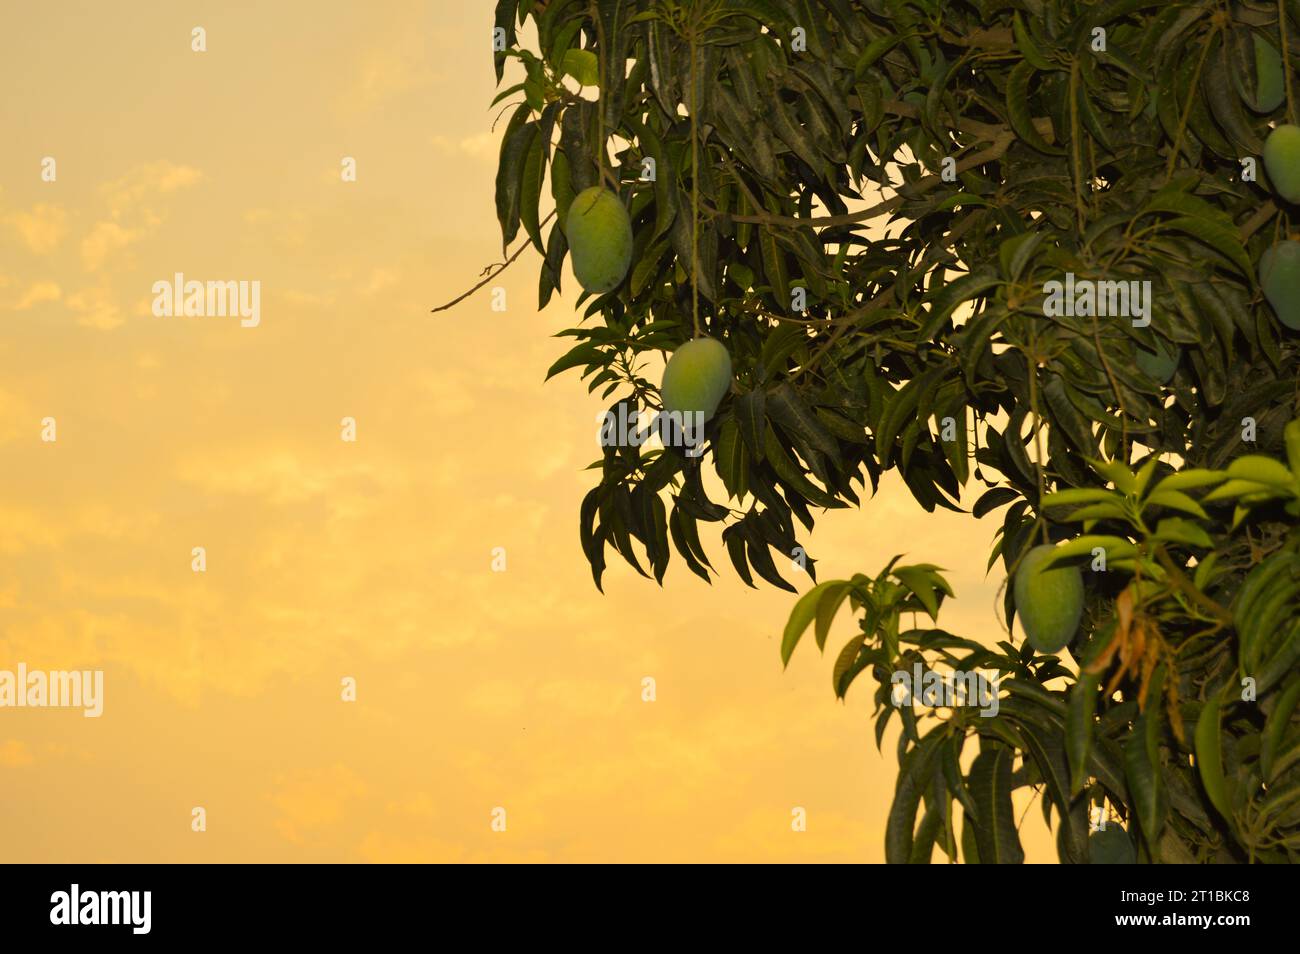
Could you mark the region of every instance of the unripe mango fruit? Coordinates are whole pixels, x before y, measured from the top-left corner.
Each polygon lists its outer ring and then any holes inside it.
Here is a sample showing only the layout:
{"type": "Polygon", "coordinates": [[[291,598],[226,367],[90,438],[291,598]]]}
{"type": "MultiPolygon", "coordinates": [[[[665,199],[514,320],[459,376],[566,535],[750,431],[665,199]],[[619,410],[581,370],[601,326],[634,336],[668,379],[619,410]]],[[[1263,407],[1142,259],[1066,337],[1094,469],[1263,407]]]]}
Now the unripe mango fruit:
{"type": "Polygon", "coordinates": [[[1256,93],[1253,107],[1257,112],[1270,113],[1280,105],[1285,95],[1282,59],[1278,50],[1260,36],[1254,35],[1254,50],[1256,81],[1256,93]]]}
{"type": "Polygon", "coordinates": [[[1028,640],[1038,652],[1056,653],[1066,645],[1078,629],[1083,606],[1084,589],[1081,571],[1077,566],[1063,564],[1045,569],[1044,564],[1053,554],[1054,546],[1040,544],[1022,557],[1014,581],[1015,607],[1028,640]]]}
{"type": "Polygon", "coordinates": [[[1292,330],[1300,330],[1300,241],[1284,240],[1267,249],[1260,258],[1259,273],[1260,285],[1268,301],[1281,323],[1292,330]]]}
{"type": "Polygon", "coordinates": [[[670,357],[665,368],[660,393],[664,413],[702,413],[706,420],[712,416],[731,385],[732,372],[730,355],[724,345],[714,338],[705,337],[692,340],[678,347],[670,357]]]}
{"type": "Polygon", "coordinates": [[[1300,127],[1288,124],[1283,124],[1274,128],[1265,141],[1263,152],[1264,164],[1270,181],[1276,194],[1291,204],[1300,202],[1300,127]]]}
{"type": "Polygon", "coordinates": [[[593,186],[575,196],[569,208],[565,223],[565,234],[570,250],[574,275],[587,293],[602,294],[611,291],[623,281],[631,262],[633,247],[632,227],[626,208],[615,193],[600,186],[593,186]]]}
{"type": "Polygon", "coordinates": [[[1117,823],[1111,822],[1103,829],[1092,832],[1088,838],[1089,864],[1136,864],[1136,853],[1130,839],[1122,826],[1117,823]]]}

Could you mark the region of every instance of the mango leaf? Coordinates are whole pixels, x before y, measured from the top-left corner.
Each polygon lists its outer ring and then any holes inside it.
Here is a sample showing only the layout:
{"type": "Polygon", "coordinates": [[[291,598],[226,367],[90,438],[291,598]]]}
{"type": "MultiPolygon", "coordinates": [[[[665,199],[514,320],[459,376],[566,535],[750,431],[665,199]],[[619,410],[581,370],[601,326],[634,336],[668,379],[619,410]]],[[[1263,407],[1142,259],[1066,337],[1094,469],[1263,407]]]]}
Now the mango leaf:
{"type": "Polygon", "coordinates": [[[1278,495],[1279,490],[1275,485],[1263,484],[1254,480],[1240,479],[1231,479],[1221,484],[1212,490],[1203,498],[1203,502],[1212,502],[1263,493],[1266,496],[1278,495]]]}
{"type": "Polygon", "coordinates": [[[569,49],[564,54],[561,66],[563,73],[573,77],[580,85],[594,87],[599,86],[599,62],[597,56],[589,50],[569,49]]]}
{"type": "Polygon", "coordinates": [[[1207,219],[1182,216],[1163,222],[1164,228],[1180,231],[1192,236],[1200,242],[1220,253],[1237,268],[1244,277],[1253,281],[1254,273],[1250,260],[1238,233],[1234,230],[1207,219]]]}
{"type": "Polygon", "coordinates": [[[971,272],[940,288],[934,296],[930,304],[930,316],[918,335],[921,340],[934,340],[958,306],[1001,284],[1002,280],[994,269],[988,266],[981,266],[971,272]]]}
{"type": "Polygon", "coordinates": [[[1184,493],[1175,489],[1158,489],[1147,496],[1143,505],[1143,509],[1149,506],[1160,506],[1177,510],[1204,519],[1209,519],[1204,509],[1195,500],[1184,493]]]}
{"type": "Polygon", "coordinates": [[[1161,708],[1159,704],[1164,680],[1164,667],[1160,666],[1151,680],[1148,689],[1145,709],[1134,722],[1133,729],[1124,746],[1124,760],[1125,776],[1130,794],[1141,828],[1143,837],[1150,847],[1157,844],[1168,815],[1168,796],[1159,753],[1159,724],[1161,708]]]}
{"type": "Polygon", "coordinates": [[[1260,762],[1264,780],[1271,783],[1275,776],[1276,757],[1281,749],[1281,743],[1290,725],[1292,716],[1300,702],[1300,679],[1285,690],[1269,716],[1261,739],[1260,762]]]}
{"type": "Polygon", "coordinates": [[[1036,150],[1049,155],[1060,155],[1065,151],[1048,143],[1038,131],[1033,122],[1030,110],[1030,101],[1029,84],[1036,71],[1035,66],[1027,60],[1022,60],[1009,74],[1007,82],[1005,103],[1011,127],[1022,140],[1036,150]]]}
{"type": "Polygon", "coordinates": [[[1017,47],[1024,59],[1041,72],[1053,69],[1053,65],[1039,49],[1038,45],[1034,41],[1031,32],[1025,25],[1018,10],[1013,15],[1013,29],[1017,47]]]}
{"type": "Polygon", "coordinates": [[[733,412],[740,430],[741,436],[752,458],[756,461],[762,461],[764,457],[765,432],[766,428],[765,409],[765,393],[759,388],[737,396],[733,403],[733,412]]]}
{"type": "Polygon", "coordinates": [[[843,508],[847,505],[811,482],[780,443],[772,429],[768,428],[764,435],[764,452],[766,459],[781,480],[810,502],[826,508],[843,508]]]}
{"type": "Polygon", "coordinates": [[[1160,520],[1156,530],[1151,539],[1159,541],[1172,542],[1205,549],[1213,549],[1214,541],[1202,527],[1183,518],[1171,517],[1160,520]]]}
{"type": "Polygon", "coordinates": [[[1053,566],[1076,557],[1091,557],[1095,548],[1100,548],[1105,551],[1107,561],[1112,562],[1117,559],[1133,556],[1137,551],[1135,544],[1123,538],[1111,535],[1085,535],[1060,543],[1055,547],[1047,566],[1053,566]]]}
{"type": "Polygon", "coordinates": [[[575,194],[572,183],[569,163],[567,157],[562,149],[557,149],[553,157],[550,177],[552,194],[555,206],[557,221],[562,227],[567,218],[569,207],[575,194]]]}
{"type": "Polygon", "coordinates": [[[1221,726],[1221,693],[1216,693],[1208,699],[1198,719],[1195,732],[1195,750],[1198,773],[1210,801],[1224,818],[1231,820],[1232,813],[1223,766],[1221,726]]]}
{"type": "Polygon", "coordinates": [[[1013,750],[1002,745],[995,745],[981,751],[972,764],[969,775],[970,792],[979,818],[978,824],[969,819],[975,828],[975,837],[981,862],[987,864],[1023,864],[1024,856],[1017,830],[1011,798],[1013,750]]]}
{"type": "Polygon", "coordinates": [[[797,601],[791,613],[784,630],[780,649],[783,666],[787,665],[795,648],[806,630],[816,617],[818,604],[823,595],[839,587],[847,587],[847,581],[836,580],[823,582],[813,587],[797,601]]]}
{"type": "Polygon", "coordinates": [[[526,233],[539,253],[545,254],[545,249],[541,237],[539,219],[539,202],[544,180],[546,168],[542,138],[540,134],[532,136],[524,166],[521,173],[519,197],[519,216],[526,233]]]}
{"type": "Polygon", "coordinates": [[[1006,487],[994,487],[985,492],[976,502],[972,508],[972,515],[977,518],[981,518],[993,510],[1019,498],[1021,494],[1017,491],[1006,487]]]}
{"type": "Polygon", "coordinates": [[[1193,468],[1171,474],[1157,482],[1152,491],[1152,495],[1168,491],[1184,491],[1221,483],[1227,479],[1225,474],[1219,471],[1200,468],[1193,468]]]}
{"type": "Polygon", "coordinates": [[[908,587],[916,596],[932,619],[937,620],[939,609],[935,587],[930,574],[922,569],[911,567],[900,567],[893,571],[894,575],[908,587]]]}
{"type": "Polygon", "coordinates": [[[852,585],[849,581],[831,581],[834,585],[827,588],[822,594],[817,603],[814,628],[816,641],[818,648],[823,650],[829,633],[829,628],[839,608],[849,593],[852,585]]]}
{"type": "Polygon", "coordinates": [[[1119,461],[1094,460],[1090,462],[1095,469],[1113,483],[1118,491],[1129,496],[1136,496],[1137,488],[1136,477],[1128,467],[1119,461]]]}
{"type": "Polygon", "coordinates": [[[520,197],[526,163],[531,149],[539,131],[537,123],[529,121],[521,124],[508,133],[504,142],[496,182],[496,208],[503,239],[503,249],[507,248],[518,233],[520,206],[520,197]]]}
{"type": "Polygon", "coordinates": [[[1003,241],[999,247],[999,260],[1003,277],[1010,282],[1017,282],[1025,266],[1043,241],[1043,233],[1026,232],[1003,241]]]}
{"type": "MultiPolygon", "coordinates": [[[[862,648],[865,644],[866,634],[860,632],[844,646],[838,656],[832,669],[832,687],[837,699],[843,699],[854,677],[862,667],[859,663],[862,648]]],[[[886,721],[893,710],[893,706],[887,706],[881,718],[886,721]]],[[[879,736],[876,743],[879,745],[879,736]]]]}
{"type": "Polygon", "coordinates": [[[739,501],[748,491],[748,476],[747,455],[734,418],[730,418],[725,421],[720,429],[713,455],[715,467],[730,497],[739,501]]]}
{"type": "Polygon", "coordinates": [[[1124,500],[1121,496],[1109,490],[1090,488],[1069,488],[1062,490],[1050,492],[1043,497],[1043,505],[1047,507],[1056,506],[1074,505],[1086,503],[1112,503],[1118,505],[1124,500]]]}
{"type": "Polygon", "coordinates": [[[1094,716],[1100,676],[1085,670],[1070,691],[1066,719],[1066,748],[1070,766],[1070,794],[1075,795],[1081,792],[1088,776],[1088,761],[1091,750],[1094,727],[1094,716]]]}
{"type": "Polygon", "coordinates": [[[891,864],[906,863],[910,860],[913,845],[915,817],[923,793],[930,784],[936,767],[937,756],[942,739],[938,727],[918,743],[902,761],[886,828],[886,862],[891,864]]]}
{"type": "Polygon", "coordinates": [[[1288,468],[1274,459],[1261,455],[1247,455],[1233,460],[1227,469],[1227,477],[1236,480],[1246,480],[1283,489],[1294,489],[1297,485],[1296,478],[1288,468]]]}

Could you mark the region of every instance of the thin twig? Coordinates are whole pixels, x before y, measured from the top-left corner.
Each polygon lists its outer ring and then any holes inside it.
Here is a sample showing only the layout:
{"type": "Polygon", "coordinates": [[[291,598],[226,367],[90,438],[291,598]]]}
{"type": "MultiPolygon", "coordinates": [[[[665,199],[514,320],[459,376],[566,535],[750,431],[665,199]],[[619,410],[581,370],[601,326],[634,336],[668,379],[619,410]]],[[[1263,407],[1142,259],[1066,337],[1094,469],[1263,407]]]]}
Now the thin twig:
{"type": "Polygon", "coordinates": [[[1016,827],[1019,832],[1024,823],[1028,813],[1037,799],[1041,791],[1041,787],[1034,787],[1032,795],[1026,806],[1016,827]]]}
{"type": "MultiPolygon", "coordinates": [[[[989,124],[965,117],[956,117],[951,125],[957,130],[970,133],[983,140],[992,141],[1011,130],[1009,126],[1002,124],[989,124]]],[[[907,118],[920,119],[922,115],[921,107],[903,101],[889,100],[882,103],[882,111],[887,114],[901,116],[907,118]]],[[[1045,139],[1054,138],[1051,120],[1046,117],[1039,117],[1032,120],[1035,127],[1045,139]]]]}
{"type": "Polygon", "coordinates": [[[1129,457],[1129,444],[1127,422],[1127,414],[1121,390],[1114,374],[1102,345],[1097,319],[1094,314],[1092,323],[1093,341],[1104,370],[1115,396],[1120,415],[1123,462],[1127,466],[1129,457]]]}
{"type": "Polygon", "coordinates": [[[598,151],[597,164],[603,180],[607,158],[605,132],[605,95],[607,56],[605,35],[596,0],[591,0],[589,7],[597,39],[598,67],[599,84],[597,90],[598,136],[597,141],[598,151]]]}
{"type": "MultiPolygon", "coordinates": [[[[1033,433],[1035,452],[1035,464],[1038,498],[1035,504],[1039,518],[1038,525],[1043,544],[1050,544],[1050,539],[1046,521],[1043,514],[1043,501],[1046,492],[1045,477],[1045,456],[1042,438],[1042,420],[1038,402],[1038,368],[1037,335],[1036,324],[1030,323],[1030,352],[1027,356],[1027,370],[1030,406],[1033,416],[1033,433]]],[[[1014,437],[1019,440],[1018,432],[1014,437]]]]}
{"type": "Polygon", "coordinates": [[[1082,137],[1080,133],[1077,89],[1079,80],[1079,63],[1076,57],[1072,60],[1069,87],[1070,104],[1071,142],[1070,147],[1071,161],[1074,177],[1074,190],[1079,234],[1085,233],[1086,214],[1083,203],[1084,178],[1083,169],[1083,159],[1081,148],[1082,137]]]}
{"type": "Polygon", "coordinates": [[[689,48],[691,59],[690,68],[691,98],[690,111],[692,199],[691,248],[693,336],[697,339],[700,335],[699,304],[699,263],[698,250],[699,228],[699,162],[697,52],[698,18],[692,17],[689,48]]]}
{"type": "MultiPolygon", "coordinates": [[[[525,238],[518,248],[504,262],[497,266],[489,266],[485,271],[491,271],[484,279],[456,298],[441,306],[431,309],[431,313],[447,310],[458,304],[486,285],[499,275],[514,262],[531,243],[531,239],[525,238]],[[490,270],[495,267],[495,271],[490,270]]],[[[554,209],[538,226],[547,224],[556,214],[554,209]]]]}
{"type": "Polygon", "coordinates": [[[1286,24],[1287,12],[1283,0],[1278,0],[1279,24],[1287,108],[1288,121],[1293,124],[1297,121],[1292,95],[1291,74],[1291,59],[1288,44],[1287,28],[1286,24]]]}
{"type": "Polygon", "coordinates": [[[1201,53],[1192,76],[1187,97],[1180,118],[1175,138],[1170,151],[1165,173],[1166,182],[1172,178],[1178,155],[1181,150],[1184,136],[1195,96],[1198,94],[1200,76],[1212,42],[1218,33],[1217,29],[1206,34],[1202,47],[1201,53]]]}

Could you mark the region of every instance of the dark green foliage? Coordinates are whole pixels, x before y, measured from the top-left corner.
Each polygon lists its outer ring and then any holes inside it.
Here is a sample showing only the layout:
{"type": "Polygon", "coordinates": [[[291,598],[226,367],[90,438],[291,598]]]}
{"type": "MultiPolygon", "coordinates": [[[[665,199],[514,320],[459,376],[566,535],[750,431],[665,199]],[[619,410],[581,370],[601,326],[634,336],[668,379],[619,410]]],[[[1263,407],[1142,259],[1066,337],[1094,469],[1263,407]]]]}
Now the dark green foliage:
{"type": "Polygon", "coordinates": [[[582,548],[599,586],[609,547],[641,573],[661,579],[676,554],[690,571],[709,580],[718,537],[738,576],[787,588],[791,562],[813,573],[799,540],[823,510],[855,505],[893,468],[926,511],[977,498],[973,514],[998,521],[990,562],[1011,574],[1029,547],[1054,541],[1062,558],[1086,566],[1081,630],[1059,659],[1004,640],[994,648],[935,629],[901,629],[902,612],[936,613],[950,590],[935,566],[919,565],[822,583],[797,603],[782,645],[786,660],[809,625],[824,646],[831,618],[846,601],[862,624],[832,665],[838,695],[865,671],[877,682],[878,741],[895,711],[902,724],[898,797],[886,828],[890,860],[930,860],[932,847],[967,860],[1018,861],[1019,839],[1004,823],[1013,788],[1037,787],[1064,861],[1086,861],[1089,799],[1107,801],[1127,822],[1139,861],[1293,861],[1300,857],[1300,722],[1297,713],[1300,595],[1294,478],[1300,473],[1300,429],[1285,447],[1282,429],[1297,415],[1297,341],[1285,309],[1275,312],[1259,283],[1261,256],[1292,229],[1294,209],[1242,173],[1287,109],[1255,57],[1257,39],[1297,59],[1295,3],[1283,38],[1275,5],[1192,0],[859,0],[501,0],[497,25],[535,24],[537,49],[503,53],[524,67],[503,146],[496,206],[507,241],[522,230],[542,251],[540,303],[558,288],[567,247],[557,224],[543,237],[536,207],[547,177],[558,207],[603,178],[630,209],[634,249],[628,278],[609,295],[577,299],[583,315],[551,373],[573,368],[623,408],[658,409],[657,389],[642,375],[648,353],[667,354],[697,334],[691,302],[698,291],[699,331],[727,346],[736,383],[709,424],[704,458],[651,447],[607,447],[580,513],[582,548]],[[888,703],[890,673],[919,661],[1003,674],[999,714],[956,708],[923,733],[920,714],[888,703]],[[1152,282],[1149,321],[1047,310],[1048,287],[1069,275],[1081,281],[1152,282]],[[589,57],[595,55],[598,102],[573,92],[592,78],[589,57]],[[1090,569],[1096,547],[1108,557],[1105,572],[1090,569]]]}
{"type": "Polygon", "coordinates": [[[1132,864],[1136,862],[1136,854],[1132,842],[1122,826],[1115,824],[1091,833],[1088,839],[1089,855],[1089,864],[1132,864]]]}

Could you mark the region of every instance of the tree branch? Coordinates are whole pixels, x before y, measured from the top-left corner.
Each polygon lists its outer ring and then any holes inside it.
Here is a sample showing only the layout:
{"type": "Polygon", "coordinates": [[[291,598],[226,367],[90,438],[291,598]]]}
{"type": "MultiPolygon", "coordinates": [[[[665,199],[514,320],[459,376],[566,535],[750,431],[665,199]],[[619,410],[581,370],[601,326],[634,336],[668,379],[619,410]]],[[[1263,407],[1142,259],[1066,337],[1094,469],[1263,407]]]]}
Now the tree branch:
{"type": "MultiPolygon", "coordinates": [[[[529,245],[532,240],[525,238],[518,248],[504,262],[497,266],[488,266],[484,271],[489,273],[484,279],[456,298],[441,306],[431,309],[431,313],[447,310],[453,307],[469,297],[502,273],[516,260],[529,245]],[[495,267],[495,271],[491,270],[495,267]]],[[[556,214],[554,209],[538,226],[547,224],[556,214]]]]}
{"type": "MultiPolygon", "coordinates": [[[[921,179],[909,186],[903,186],[904,191],[892,198],[860,211],[841,215],[803,218],[762,213],[750,215],[730,215],[731,220],[735,222],[791,227],[832,227],[855,224],[890,213],[907,201],[931,190],[946,181],[939,175],[932,175],[921,179]]],[[[955,168],[958,173],[1002,157],[1015,139],[1015,134],[1004,130],[989,147],[958,162],[955,168]]],[[[725,214],[710,206],[708,211],[715,216],[725,214]]]]}
{"type": "Polygon", "coordinates": [[[1235,624],[1231,613],[1197,588],[1181,569],[1175,564],[1162,545],[1157,545],[1154,549],[1154,554],[1157,560],[1170,576],[1178,590],[1182,593],[1193,603],[1207,612],[1216,620],[1227,627],[1235,624]]]}
{"type": "Polygon", "coordinates": [[[1277,213],[1277,206],[1270,200],[1264,203],[1255,213],[1240,226],[1240,232],[1243,240],[1247,239],[1272,218],[1277,213]]]}

